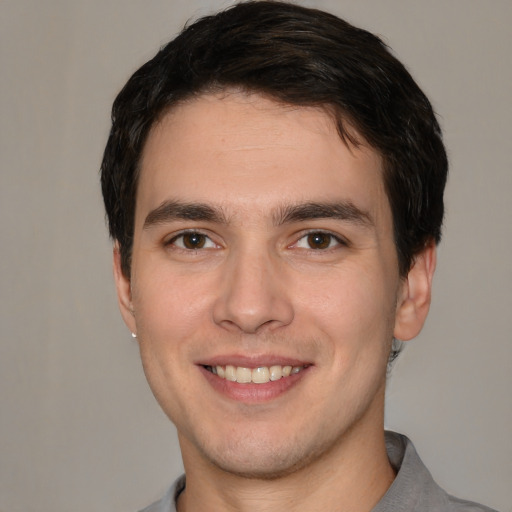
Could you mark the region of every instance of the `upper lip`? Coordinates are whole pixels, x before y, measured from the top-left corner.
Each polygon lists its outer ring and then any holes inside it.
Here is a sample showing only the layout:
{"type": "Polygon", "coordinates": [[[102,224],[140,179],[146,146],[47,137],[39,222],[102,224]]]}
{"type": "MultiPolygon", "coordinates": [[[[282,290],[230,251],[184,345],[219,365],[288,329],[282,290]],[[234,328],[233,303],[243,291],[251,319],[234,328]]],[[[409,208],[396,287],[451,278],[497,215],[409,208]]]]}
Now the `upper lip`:
{"type": "Polygon", "coordinates": [[[206,358],[197,362],[196,364],[202,366],[222,366],[231,365],[237,367],[253,368],[264,367],[269,367],[274,365],[289,366],[300,366],[311,365],[311,362],[287,356],[269,354],[261,355],[256,355],[226,354],[206,358]]]}

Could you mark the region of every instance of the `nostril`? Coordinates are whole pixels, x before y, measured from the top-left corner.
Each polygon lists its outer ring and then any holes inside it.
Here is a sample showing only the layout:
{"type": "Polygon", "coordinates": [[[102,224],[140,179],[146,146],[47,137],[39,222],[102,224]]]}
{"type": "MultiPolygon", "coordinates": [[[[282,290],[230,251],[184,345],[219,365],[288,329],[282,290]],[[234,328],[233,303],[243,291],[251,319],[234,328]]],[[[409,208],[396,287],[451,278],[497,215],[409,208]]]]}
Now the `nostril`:
{"type": "Polygon", "coordinates": [[[272,329],[289,323],[293,318],[293,307],[289,295],[282,285],[282,273],[274,266],[272,258],[267,254],[257,250],[257,247],[252,246],[233,256],[223,280],[219,284],[219,293],[213,308],[213,318],[216,323],[230,330],[235,329],[248,334],[253,334],[265,329],[272,329]]]}

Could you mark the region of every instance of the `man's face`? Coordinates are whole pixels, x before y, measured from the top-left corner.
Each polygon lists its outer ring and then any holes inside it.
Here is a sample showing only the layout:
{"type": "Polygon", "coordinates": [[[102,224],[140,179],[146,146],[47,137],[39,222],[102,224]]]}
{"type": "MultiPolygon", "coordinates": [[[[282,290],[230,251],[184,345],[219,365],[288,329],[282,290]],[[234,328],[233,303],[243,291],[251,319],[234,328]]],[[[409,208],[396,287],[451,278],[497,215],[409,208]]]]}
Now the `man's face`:
{"type": "Polygon", "coordinates": [[[349,148],[342,142],[330,117],[318,109],[284,107],[260,96],[235,93],[222,96],[206,95],[175,108],[154,127],[145,146],[137,197],[131,280],[122,277],[116,256],[117,278],[122,311],[129,328],[137,333],[145,372],[158,402],[177,427],[185,462],[210,463],[237,474],[275,476],[320,459],[361,433],[381,433],[386,367],[391,341],[403,305],[407,280],[399,279],[390,208],[382,183],[380,158],[368,147],[349,148]]]}

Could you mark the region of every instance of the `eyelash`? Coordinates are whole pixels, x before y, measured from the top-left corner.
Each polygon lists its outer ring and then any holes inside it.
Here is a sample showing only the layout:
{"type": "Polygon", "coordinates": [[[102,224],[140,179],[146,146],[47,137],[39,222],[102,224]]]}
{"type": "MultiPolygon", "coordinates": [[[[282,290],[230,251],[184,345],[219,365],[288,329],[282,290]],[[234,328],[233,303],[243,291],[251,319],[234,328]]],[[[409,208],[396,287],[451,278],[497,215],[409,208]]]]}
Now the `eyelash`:
{"type": "Polygon", "coordinates": [[[347,241],[339,236],[332,233],[328,231],[318,230],[312,230],[305,233],[290,247],[298,247],[299,243],[303,240],[316,235],[320,235],[328,238],[328,246],[323,248],[304,247],[301,249],[308,250],[314,252],[324,252],[335,249],[339,246],[347,247],[349,245],[347,241]],[[334,242],[337,244],[334,246],[330,246],[334,242]]]}
{"type": "MultiPolygon", "coordinates": [[[[291,248],[295,247],[314,252],[323,252],[334,249],[337,247],[332,245],[334,241],[337,246],[348,246],[348,242],[342,238],[328,231],[317,230],[313,230],[302,234],[302,235],[298,240],[289,246],[291,248]],[[310,246],[311,239],[306,242],[310,247],[298,247],[301,241],[310,237],[319,236],[327,238],[327,247],[312,247],[310,246]]],[[[196,230],[190,230],[181,232],[165,242],[165,247],[172,246],[176,249],[188,252],[193,252],[204,249],[209,249],[219,247],[208,235],[196,230]],[[185,238],[188,235],[194,235],[198,237],[202,237],[203,244],[198,247],[186,247],[185,238]],[[176,243],[182,238],[181,246],[176,243]],[[210,246],[204,247],[204,243],[210,246]]]]}
{"type": "Polygon", "coordinates": [[[217,247],[217,246],[208,235],[199,231],[195,230],[186,230],[188,231],[183,231],[174,236],[165,242],[164,245],[167,247],[171,246],[179,250],[190,252],[194,252],[203,249],[209,249],[213,247],[202,247],[204,246],[194,248],[185,246],[184,240],[187,235],[195,235],[199,237],[203,237],[204,243],[209,243],[217,247]],[[181,246],[176,243],[181,238],[183,246],[181,246]]]}

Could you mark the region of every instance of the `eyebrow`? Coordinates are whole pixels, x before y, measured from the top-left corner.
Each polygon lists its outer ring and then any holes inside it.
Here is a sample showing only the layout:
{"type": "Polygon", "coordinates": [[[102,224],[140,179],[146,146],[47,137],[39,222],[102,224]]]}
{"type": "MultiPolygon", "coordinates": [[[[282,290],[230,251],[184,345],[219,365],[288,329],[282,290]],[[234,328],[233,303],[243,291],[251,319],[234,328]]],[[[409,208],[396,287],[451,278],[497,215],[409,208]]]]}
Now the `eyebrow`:
{"type": "MultiPolygon", "coordinates": [[[[272,218],[275,226],[316,219],[334,219],[352,222],[369,228],[374,225],[371,217],[368,212],[362,210],[349,201],[337,201],[335,202],[311,202],[280,206],[274,211],[272,218]]],[[[173,200],[165,201],[147,215],[144,222],[143,229],[148,229],[156,225],[177,220],[184,220],[203,221],[221,224],[228,224],[229,220],[222,208],[203,203],[189,203],[173,200]]]]}
{"type": "Polygon", "coordinates": [[[279,209],[274,218],[274,223],[278,225],[315,219],[334,219],[348,221],[366,227],[372,227],[374,223],[369,213],[359,208],[349,201],[338,201],[334,202],[311,202],[285,206],[279,209]]]}
{"type": "Polygon", "coordinates": [[[143,229],[148,229],[156,225],[177,220],[185,220],[204,221],[227,224],[227,218],[221,209],[202,203],[185,203],[178,201],[165,201],[156,208],[149,212],[145,219],[143,229]]]}

